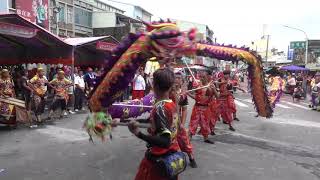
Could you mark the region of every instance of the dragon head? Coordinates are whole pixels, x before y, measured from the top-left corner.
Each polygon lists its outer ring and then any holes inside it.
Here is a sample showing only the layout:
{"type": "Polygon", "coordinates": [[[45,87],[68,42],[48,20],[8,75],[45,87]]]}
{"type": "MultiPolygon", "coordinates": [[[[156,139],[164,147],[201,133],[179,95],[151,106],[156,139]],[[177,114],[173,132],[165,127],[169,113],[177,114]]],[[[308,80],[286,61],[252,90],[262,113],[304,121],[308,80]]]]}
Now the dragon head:
{"type": "Polygon", "coordinates": [[[166,22],[162,21],[158,22],[154,22],[150,24],[145,22],[147,33],[151,40],[151,48],[150,50],[152,54],[162,60],[162,63],[166,63],[168,61],[172,59],[190,55],[195,55],[196,51],[196,44],[195,39],[196,33],[196,29],[192,29],[188,32],[182,32],[176,24],[169,20],[166,22]]]}

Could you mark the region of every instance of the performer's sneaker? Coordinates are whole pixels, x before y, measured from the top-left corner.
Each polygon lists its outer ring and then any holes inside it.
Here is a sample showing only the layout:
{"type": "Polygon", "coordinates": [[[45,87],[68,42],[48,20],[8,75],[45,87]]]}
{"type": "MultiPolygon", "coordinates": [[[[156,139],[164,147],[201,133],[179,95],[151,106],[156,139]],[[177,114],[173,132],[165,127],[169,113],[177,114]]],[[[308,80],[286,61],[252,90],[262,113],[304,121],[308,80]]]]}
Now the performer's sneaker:
{"type": "Polygon", "coordinates": [[[211,135],[213,136],[216,135],[214,131],[211,131],[211,135]]]}
{"type": "Polygon", "coordinates": [[[229,124],[225,121],[223,121],[223,124],[229,124]]]}
{"type": "Polygon", "coordinates": [[[190,159],[190,164],[189,162],[190,167],[195,168],[197,168],[198,167],[196,162],[195,159],[190,159]]]}
{"type": "Polygon", "coordinates": [[[233,119],[236,121],[240,121],[240,119],[238,119],[237,117],[233,119]]]}
{"type": "Polygon", "coordinates": [[[31,125],[29,126],[32,130],[32,128],[37,128],[39,126],[35,125],[31,125]]]}
{"type": "Polygon", "coordinates": [[[74,114],[76,113],[70,110],[69,111],[68,110],[69,114],[74,114]]]}
{"type": "Polygon", "coordinates": [[[229,130],[234,131],[236,130],[231,126],[230,125],[229,130]]]}
{"type": "Polygon", "coordinates": [[[207,139],[205,140],[204,141],[204,142],[210,144],[214,144],[214,142],[208,139],[207,139]]]}
{"type": "Polygon", "coordinates": [[[201,129],[200,129],[197,134],[200,135],[201,135],[201,129]]]}

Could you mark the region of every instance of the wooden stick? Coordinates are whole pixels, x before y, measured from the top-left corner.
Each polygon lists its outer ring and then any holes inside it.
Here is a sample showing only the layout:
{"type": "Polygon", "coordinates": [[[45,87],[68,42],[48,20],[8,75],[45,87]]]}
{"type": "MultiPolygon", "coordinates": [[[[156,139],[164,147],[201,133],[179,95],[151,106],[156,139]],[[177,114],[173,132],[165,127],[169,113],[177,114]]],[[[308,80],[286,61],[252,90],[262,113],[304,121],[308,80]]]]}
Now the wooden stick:
{"type": "MultiPolygon", "coordinates": [[[[142,128],[149,128],[152,126],[149,124],[138,123],[137,126],[137,127],[142,128]]],[[[115,124],[113,125],[120,126],[128,126],[129,124],[130,123],[117,122],[112,124],[115,124]]]]}
{"type": "Polygon", "coordinates": [[[142,107],[149,108],[153,108],[153,106],[137,105],[123,104],[112,104],[112,106],[120,106],[133,107],[142,107]]]}
{"type": "Polygon", "coordinates": [[[183,61],[183,62],[186,64],[187,68],[189,71],[195,82],[199,81],[195,78],[195,77],[193,73],[185,60],[184,58],[183,61]]]}
{"type": "Polygon", "coordinates": [[[214,81],[210,81],[208,84],[209,85],[199,87],[194,89],[188,90],[185,92],[190,92],[202,89],[210,87],[213,82],[214,81]]]}

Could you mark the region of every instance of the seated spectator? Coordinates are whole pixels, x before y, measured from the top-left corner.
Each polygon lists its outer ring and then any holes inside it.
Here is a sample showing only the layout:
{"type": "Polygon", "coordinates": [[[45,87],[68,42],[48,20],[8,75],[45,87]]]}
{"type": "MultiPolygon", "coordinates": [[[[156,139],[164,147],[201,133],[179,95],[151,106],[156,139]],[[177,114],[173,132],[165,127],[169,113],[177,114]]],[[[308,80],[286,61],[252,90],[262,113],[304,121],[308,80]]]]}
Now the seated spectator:
{"type": "Polygon", "coordinates": [[[304,97],[304,91],[300,85],[299,85],[294,89],[293,96],[293,102],[296,98],[298,101],[303,97],[304,97]]]}

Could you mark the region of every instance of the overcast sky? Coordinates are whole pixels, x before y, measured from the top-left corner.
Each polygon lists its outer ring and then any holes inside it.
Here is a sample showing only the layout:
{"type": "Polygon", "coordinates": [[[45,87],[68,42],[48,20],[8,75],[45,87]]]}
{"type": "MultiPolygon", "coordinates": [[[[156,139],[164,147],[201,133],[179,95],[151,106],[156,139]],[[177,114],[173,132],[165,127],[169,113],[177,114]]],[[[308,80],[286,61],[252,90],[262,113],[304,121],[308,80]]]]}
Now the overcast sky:
{"type": "MultiPolygon", "coordinates": [[[[260,38],[263,34],[263,24],[267,24],[267,34],[270,34],[270,42],[271,46],[285,51],[290,41],[306,39],[303,33],[283,27],[283,24],[288,25],[302,29],[306,31],[310,39],[320,39],[320,0],[116,0],[123,2],[130,3],[138,5],[151,12],[155,18],[169,18],[178,19],[201,23],[209,25],[214,32],[219,43],[230,43],[240,45],[248,45],[250,42],[260,38]]],[[[103,1],[108,2],[108,0],[103,1]]]]}

